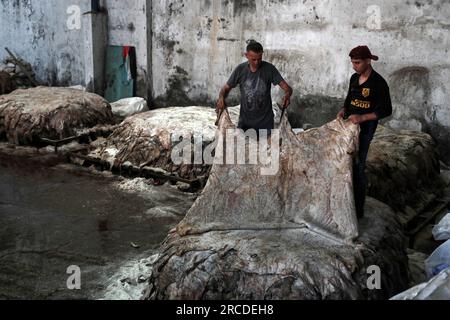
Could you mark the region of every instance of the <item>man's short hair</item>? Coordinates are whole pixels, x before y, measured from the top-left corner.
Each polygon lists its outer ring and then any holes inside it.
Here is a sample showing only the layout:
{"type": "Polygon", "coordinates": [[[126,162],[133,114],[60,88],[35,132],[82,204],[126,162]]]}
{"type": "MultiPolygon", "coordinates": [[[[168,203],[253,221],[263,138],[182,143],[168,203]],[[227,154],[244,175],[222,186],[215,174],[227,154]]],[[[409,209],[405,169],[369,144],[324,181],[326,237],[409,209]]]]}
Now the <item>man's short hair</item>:
{"type": "Polygon", "coordinates": [[[264,50],[262,45],[258,42],[254,40],[249,40],[248,42],[247,49],[246,47],[247,52],[251,51],[257,53],[263,53],[264,50]]]}

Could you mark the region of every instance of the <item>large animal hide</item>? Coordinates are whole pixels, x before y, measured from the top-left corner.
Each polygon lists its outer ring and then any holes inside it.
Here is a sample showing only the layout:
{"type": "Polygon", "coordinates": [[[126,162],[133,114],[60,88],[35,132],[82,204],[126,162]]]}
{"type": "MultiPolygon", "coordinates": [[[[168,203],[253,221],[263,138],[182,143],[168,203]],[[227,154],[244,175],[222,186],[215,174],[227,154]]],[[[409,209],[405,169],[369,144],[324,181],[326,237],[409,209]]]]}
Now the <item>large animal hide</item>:
{"type": "MultiPolygon", "coordinates": [[[[221,164],[232,151],[236,155],[237,142],[233,146],[229,139],[225,139],[228,130],[236,129],[227,112],[223,112],[219,125],[215,163],[212,167],[207,185],[182,222],[176,227],[179,235],[196,234],[210,231],[239,230],[297,229],[306,228],[336,240],[350,241],[358,236],[357,221],[354,207],[352,177],[352,155],[355,151],[358,143],[359,127],[341,119],[335,120],[320,128],[312,129],[298,135],[293,133],[286,117],[282,119],[279,131],[274,131],[266,147],[268,155],[279,154],[278,168],[272,171],[274,163],[266,165],[260,161],[253,165],[249,160],[249,152],[246,152],[246,164],[221,164]]],[[[236,135],[242,137],[245,133],[237,131],[236,135]]]]}

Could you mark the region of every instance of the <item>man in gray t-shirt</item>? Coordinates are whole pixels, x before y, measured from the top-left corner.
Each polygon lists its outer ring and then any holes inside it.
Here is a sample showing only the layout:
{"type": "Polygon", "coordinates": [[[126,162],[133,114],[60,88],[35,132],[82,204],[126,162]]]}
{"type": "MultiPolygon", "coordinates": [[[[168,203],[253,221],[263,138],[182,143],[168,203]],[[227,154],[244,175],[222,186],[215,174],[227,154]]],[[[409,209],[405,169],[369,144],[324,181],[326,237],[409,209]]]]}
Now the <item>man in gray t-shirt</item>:
{"type": "Polygon", "coordinates": [[[238,127],[244,130],[251,129],[267,129],[269,130],[274,128],[274,117],[272,109],[271,85],[278,85],[285,91],[285,95],[283,99],[282,107],[287,108],[290,104],[290,98],[293,91],[280,74],[276,67],[266,61],[262,61],[263,51],[262,45],[255,41],[251,41],[247,47],[247,51],[245,55],[248,61],[239,65],[233,72],[226,84],[220,92],[219,98],[217,105],[217,110],[223,110],[226,105],[225,100],[231,90],[239,84],[241,95],[241,107],[238,127]]]}

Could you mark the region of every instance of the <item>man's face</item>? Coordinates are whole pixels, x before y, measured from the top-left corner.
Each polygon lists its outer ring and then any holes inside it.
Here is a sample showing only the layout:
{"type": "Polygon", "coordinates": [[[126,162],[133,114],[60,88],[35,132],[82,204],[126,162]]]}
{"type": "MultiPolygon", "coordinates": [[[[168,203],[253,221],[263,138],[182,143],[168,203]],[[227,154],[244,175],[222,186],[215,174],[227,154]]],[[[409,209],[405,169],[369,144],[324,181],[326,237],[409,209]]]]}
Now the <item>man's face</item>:
{"type": "Polygon", "coordinates": [[[369,67],[371,63],[371,59],[351,59],[351,60],[353,67],[353,68],[357,74],[361,74],[365,72],[369,67]]]}
{"type": "Polygon", "coordinates": [[[245,55],[252,68],[257,69],[259,68],[262,62],[262,59],[263,53],[258,53],[251,51],[249,51],[245,53],[245,55]]]}

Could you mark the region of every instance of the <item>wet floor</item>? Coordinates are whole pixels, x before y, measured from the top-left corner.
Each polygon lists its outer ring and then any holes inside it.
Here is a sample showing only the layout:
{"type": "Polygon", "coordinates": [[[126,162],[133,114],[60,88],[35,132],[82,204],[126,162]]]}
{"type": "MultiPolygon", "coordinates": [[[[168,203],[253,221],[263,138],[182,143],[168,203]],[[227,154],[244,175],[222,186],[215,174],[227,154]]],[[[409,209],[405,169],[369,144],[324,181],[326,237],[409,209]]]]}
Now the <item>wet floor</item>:
{"type": "Polygon", "coordinates": [[[5,158],[3,155],[0,159],[0,299],[94,299],[104,296],[107,281],[125,261],[147,257],[154,252],[169,230],[180,221],[195,199],[194,195],[183,193],[172,186],[165,185],[159,187],[149,186],[151,192],[131,193],[117,188],[117,177],[104,177],[74,170],[68,171],[61,167],[50,167],[28,163],[23,159],[5,158]],[[69,266],[78,266],[81,271],[81,290],[71,290],[67,289],[67,280],[71,275],[66,273],[69,266]]]}

